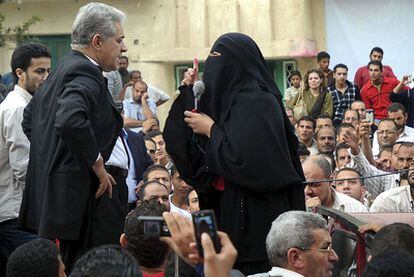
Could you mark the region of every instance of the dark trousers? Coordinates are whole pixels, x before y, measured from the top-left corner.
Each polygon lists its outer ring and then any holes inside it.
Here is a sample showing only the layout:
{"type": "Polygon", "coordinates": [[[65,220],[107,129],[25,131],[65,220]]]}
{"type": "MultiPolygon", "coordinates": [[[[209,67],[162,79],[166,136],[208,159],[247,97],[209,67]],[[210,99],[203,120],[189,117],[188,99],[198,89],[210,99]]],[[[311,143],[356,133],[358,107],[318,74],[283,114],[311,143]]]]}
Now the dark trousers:
{"type": "Polygon", "coordinates": [[[16,248],[25,243],[38,238],[35,234],[20,230],[16,228],[17,219],[11,219],[13,220],[8,220],[0,223],[0,276],[5,276],[5,272],[6,268],[7,260],[9,256],[16,248]]]}
{"type": "Polygon", "coordinates": [[[87,251],[95,247],[108,244],[119,244],[119,240],[120,236],[123,232],[125,219],[127,213],[126,210],[128,198],[128,190],[125,178],[114,175],[116,183],[112,191],[112,199],[110,199],[108,193],[104,193],[100,198],[94,200],[94,195],[92,195],[81,231],[81,237],[77,240],[60,240],[60,247],[63,261],[65,265],[67,274],[71,272],[75,262],[87,251]]]}

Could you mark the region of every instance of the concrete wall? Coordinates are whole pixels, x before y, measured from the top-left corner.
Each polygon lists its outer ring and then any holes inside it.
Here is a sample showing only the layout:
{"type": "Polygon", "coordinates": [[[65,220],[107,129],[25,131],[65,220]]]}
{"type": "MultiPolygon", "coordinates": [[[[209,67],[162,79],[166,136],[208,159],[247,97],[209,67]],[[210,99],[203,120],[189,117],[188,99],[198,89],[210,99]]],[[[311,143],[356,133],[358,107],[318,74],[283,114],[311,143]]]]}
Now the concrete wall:
{"type": "MultiPolygon", "coordinates": [[[[140,69],[145,81],[172,94],[175,89],[173,65],[177,63],[191,62],[194,56],[204,60],[216,38],[223,33],[235,31],[248,34],[256,41],[267,59],[277,59],[294,58],[298,63],[298,67],[302,72],[315,66],[315,56],[318,51],[325,49],[325,21],[323,0],[151,0],[103,1],[125,11],[128,17],[125,27],[127,55],[130,59],[130,69],[140,69]]],[[[79,7],[90,1],[72,0],[43,1],[23,0],[18,11],[16,1],[0,4],[1,12],[7,15],[5,26],[20,24],[33,15],[37,15],[44,19],[30,30],[33,35],[69,34],[73,20],[79,7]]],[[[4,48],[0,50],[0,72],[9,72],[9,62],[12,49],[4,48]]],[[[161,105],[159,110],[160,120],[164,119],[171,103],[161,105]]]]}

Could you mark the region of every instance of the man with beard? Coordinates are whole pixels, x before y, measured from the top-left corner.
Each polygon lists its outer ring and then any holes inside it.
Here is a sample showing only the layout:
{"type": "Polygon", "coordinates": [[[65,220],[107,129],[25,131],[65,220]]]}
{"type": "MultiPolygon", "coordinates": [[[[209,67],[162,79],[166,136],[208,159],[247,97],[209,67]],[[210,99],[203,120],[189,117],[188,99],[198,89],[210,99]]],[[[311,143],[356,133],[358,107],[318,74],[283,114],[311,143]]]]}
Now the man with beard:
{"type": "MultiPolygon", "coordinates": [[[[170,112],[164,132],[168,152],[171,156],[182,178],[199,192],[202,208],[215,208],[219,228],[229,234],[236,247],[239,254],[235,267],[247,275],[258,272],[264,272],[270,269],[265,246],[265,239],[274,217],[288,210],[304,210],[303,175],[297,151],[298,142],[284,108],[281,94],[276,85],[257,44],[249,36],[239,33],[229,33],[221,36],[215,42],[205,63],[203,79],[206,89],[198,107],[198,112],[190,112],[194,107],[194,99],[191,86],[182,86],[170,112]]],[[[197,67],[186,73],[188,83],[193,84],[197,78],[197,67]]]]}
{"type": "Polygon", "coordinates": [[[124,56],[120,56],[118,62],[118,71],[121,77],[122,81],[122,87],[129,82],[130,78],[128,69],[129,63],[128,57],[124,56]]]}
{"type": "Polygon", "coordinates": [[[371,212],[409,212],[413,213],[414,211],[414,164],[411,157],[411,161],[410,170],[408,173],[408,183],[409,185],[393,188],[382,193],[377,196],[370,209],[371,212]]]}
{"type": "Polygon", "coordinates": [[[320,154],[333,154],[335,147],[335,132],[333,128],[334,127],[324,127],[318,131],[316,135],[317,145],[319,153],[320,154]]]}
{"type": "Polygon", "coordinates": [[[0,106],[0,209],[0,232],[1,236],[0,243],[0,273],[3,272],[7,260],[7,256],[13,252],[16,247],[36,237],[32,234],[16,229],[16,225],[23,194],[26,179],[26,175],[29,158],[29,151],[30,145],[28,140],[24,133],[21,125],[24,109],[40,85],[45,81],[49,74],[51,67],[51,56],[49,51],[44,45],[37,43],[24,43],[16,48],[12,54],[11,65],[15,81],[14,89],[7,96],[0,106]]]}

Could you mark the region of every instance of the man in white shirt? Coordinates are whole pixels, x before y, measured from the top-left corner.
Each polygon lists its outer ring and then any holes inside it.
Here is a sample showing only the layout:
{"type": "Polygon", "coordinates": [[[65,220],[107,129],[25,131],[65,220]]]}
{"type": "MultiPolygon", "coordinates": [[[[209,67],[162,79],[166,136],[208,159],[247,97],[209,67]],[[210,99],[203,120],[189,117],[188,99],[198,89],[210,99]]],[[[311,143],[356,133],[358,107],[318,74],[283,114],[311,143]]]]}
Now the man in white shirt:
{"type": "Polygon", "coordinates": [[[377,196],[371,207],[370,212],[409,212],[414,213],[414,165],[412,162],[411,164],[410,170],[408,174],[408,185],[390,189],[384,192],[377,196]]]}
{"type": "Polygon", "coordinates": [[[275,276],[280,277],[292,277],[315,276],[323,277],[332,275],[333,264],[338,261],[338,256],[332,248],[332,240],[329,234],[326,221],[321,215],[302,211],[289,211],[278,216],[273,222],[266,239],[266,246],[267,252],[272,269],[267,273],[263,273],[252,275],[254,277],[275,276]]]}
{"type": "Polygon", "coordinates": [[[305,159],[302,163],[303,171],[307,182],[308,182],[304,190],[305,198],[305,202],[307,209],[311,209],[315,207],[322,206],[339,210],[347,213],[358,212],[367,212],[366,207],[359,201],[347,195],[336,191],[332,188],[331,181],[332,171],[329,162],[322,156],[317,155],[315,156],[311,156],[305,159]]]}
{"type": "Polygon", "coordinates": [[[171,207],[170,212],[174,212],[179,213],[187,218],[191,219],[191,215],[189,211],[188,197],[189,193],[192,189],[192,187],[186,183],[183,179],[180,178],[180,175],[175,166],[173,166],[171,170],[172,180],[174,191],[170,196],[170,205],[171,207]]]}
{"type": "MultiPolygon", "coordinates": [[[[400,103],[394,103],[388,107],[388,118],[394,120],[397,128],[397,142],[402,141],[410,142],[414,142],[414,129],[406,125],[406,123],[408,116],[403,105],[400,103]]],[[[380,151],[380,147],[378,139],[378,131],[374,133],[372,150],[374,157],[378,157],[380,151]]]]}
{"type": "Polygon", "coordinates": [[[318,154],[318,150],[316,141],[312,138],[314,137],[316,124],[315,120],[311,117],[307,116],[304,116],[298,120],[296,130],[299,141],[306,145],[306,146],[310,153],[310,155],[313,155],[318,154]]]}
{"type": "Polygon", "coordinates": [[[0,207],[0,232],[2,235],[0,242],[0,248],[7,251],[6,257],[0,256],[2,266],[10,253],[20,245],[36,237],[33,235],[16,229],[16,224],[20,209],[25,182],[29,156],[29,152],[30,144],[22,129],[21,123],[23,119],[23,113],[26,106],[39,86],[45,81],[49,74],[51,67],[51,56],[49,51],[44,45],[37,43],[26,43],[17,47],[12,54],[11,63],[12,71],[15,82],[14,89],[7,96],[0,106],[0,207]]]}
{"type": "MultiPolygon", "coordinates": [[[[148,88],[148,94],[151,99],[156,103],[156,107],[164,103],[170,99],[169,95],[163,91],[149,84],[147,84],[148,88]]],[[[138,70],[134,70],[130,72],[130,82],[129,82],[124,86],[123,90],[124,98],[127,99],[131,99],[132,97],[132,87],[135,82],[142,81],[142,75],[140,71],[138,70]]]]}

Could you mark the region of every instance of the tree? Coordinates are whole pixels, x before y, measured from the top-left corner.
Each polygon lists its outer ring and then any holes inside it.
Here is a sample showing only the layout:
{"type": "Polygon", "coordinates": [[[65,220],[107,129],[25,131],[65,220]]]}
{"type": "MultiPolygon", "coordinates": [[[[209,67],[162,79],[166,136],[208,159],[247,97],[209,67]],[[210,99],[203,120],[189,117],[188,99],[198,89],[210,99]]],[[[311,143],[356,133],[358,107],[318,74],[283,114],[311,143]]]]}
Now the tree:
{"type": "Polygon", "coordinates": [[[18,45],[27,40],[36,40],[36,38],[27,34],[27,33],[31,26],[32,26],[43,20],[38,16],[33,16],[21,25],[17,25],[13,27],[4,27],[3,24],[6,18],[5,14],[0,13],[0,48],[5,46],[9,43],[14,43],[18,45]]]}

